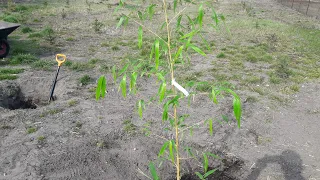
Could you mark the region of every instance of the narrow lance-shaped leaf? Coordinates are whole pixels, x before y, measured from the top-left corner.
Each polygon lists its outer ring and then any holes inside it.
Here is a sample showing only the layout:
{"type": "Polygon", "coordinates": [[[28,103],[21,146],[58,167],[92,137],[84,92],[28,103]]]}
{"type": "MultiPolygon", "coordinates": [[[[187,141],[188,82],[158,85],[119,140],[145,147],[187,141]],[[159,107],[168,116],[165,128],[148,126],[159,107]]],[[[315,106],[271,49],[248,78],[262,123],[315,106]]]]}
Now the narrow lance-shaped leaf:
{"type": "Polygon", "coordinates": [[[182,15],[179,15],[177,19],[176,29],[179,29],[181,25],[182,15]]]}
{"type": "Polygon", "coordinates": [[[159,101],[162,102],[165,96],[166,90],[166,83],[164,82],[160,85],[159,92],[159,101]]]}
{"type": "Polygon", "coordinates": [[[143,115],[144,104],[144,100],[139,100],[138,103],[138,113],[141,119],[142,119],[143,115]]]}
{"type": "Polygon", "coordinates": [[[120,70],[118,75],[121,76],[125,71],[126,73],[126,71],[129,66],[129,64],[128,64],[125,66],[120,70]]]}
{"type": "Polygon", "coordinates": [[[210,135],[212,136],[213,134],[213,120],[211,119],[209,119],[208,122],[210,135]]]}
{"type": "Polygon", "coordinates": [[[238,127],[239,129],[241,125],[241,116],[242,112],[241,107],[241,102],[239,98],[234,98],[233,102],[234,112],[235,117],[237,121],[238,127]]]}
{"type": "Polygon", "coordinates": [[[206,173],[208,169],[208,159],[206,154],[204,152],[203,154],[203,158],[204,158],[203,162],[204,172],[206,173]]]}
{"type": "Polygon", "coordinates": [[[137,72],[133,72],[131,75],[130,84],[130,91],[132,91],[135,95],[136,91],[136,86],[137,74],[138,76],[137,72]]]}
{"type": "Polygon", "coordinates": [[[149,165],[150,172],[152,176],[152,179],[155,180],[160,180],[159,176],[158,176],[154,165],[151,161],[149,165]]]}
{"type": "Polygon", "coordinates": [[[159,152],[158,157],[162,156],[167,148],[168,144],[169,146],[170,141],[166,141],[163,145],[159,152]]]}
{"type": "Polygon", "coordinates": [[[198,172],[195,172],[195,173],[199,178],[201,180],[205,180],[202,174],[198,172]]]}
{"type": "Polygon", "coordinates": [[[155,43],[155,60],[156,70],[158,70],[159,64],[159,59],[160,55],[159,48],[159,40],[156,40],[155,43]]]}
{"type": "Polygon", "coordinates": [[[142,47],[142,43],[143,33],[142,26],[139,26],[138,33],[138,47],[141,48],[142,47]]]}
{"type": "Polygon", "coordinates": [[[191,48],[203,56],[206,56],[206,54],[199,48],[193,45],[190,45],[191,48]]]}
{"type": "Polygon", "coordinates": [[[127,27],[129,21],[129,17],[125,16],[125,21],[124,19],[123,26],[126,27],[127,27]]]}
{"type": "Polygon", "coordinates": [[[152,4],[147,8],[148,10],[149,19],[151,20],[154,14],[154,7],[157,5],[154,4],[152,4]]]}
{"type": "Polygon", "coordinates": [[[127,94],[126,87],[126,74],[124,74],[122,79],[120,83],[120,87],[122,92],[123,97],[126,98],[126,92],[127,94]]]}
{"type": "Polygon", "coordinates": [[[191,31],[190,33],[183,35],[185,36],[180,37],[180,39],[185,39],[191,37],[193,37],[197,32],[198,34],[199,30],[193,30],[195,31],[191,31]]]}
{"type": "Polygon", "coordinates": [[[106,80],[105,76],[102,75],[98,80],[97,84],[96,93],[96,100],[99,100],[101,96],[103,98],[105,97],[106,89],[106,80]]]}
{"type": "Polygon", "coordinates": [[[101,97],[104,98],[106,93],[106,79],[104,75],[102,79],[101,82],[102,80],[101,85],[101,97]]]}
{"type": "Polygon", "coordinates": [[[162,120],[164,121],[168,120],[168,109],[169,107],[168,102],[164,104],[163,111],[162,120]]]}
{"type": "Polygon", "coordinates": [[[204,12],[202,3],[199,7],[199,8],[198,12],[199,10],[198,15],[198,22],[200,26],[200,28],[202,28],[203,20],[204,12]]]}
{"type": "Polygon", "coordinates": [[[176,54],[175,55],[174,60],[176,61],[181,54],[184,47],[185,46],[180,46],[176,54]]]}
{"type": "Polygon", "coordinates": [[[204,179],[208,177],[210,175],[214,173],[217,169],[213,169],[209,171],[203,175],[203,177],[204,179]]]}
{"type": "Polygon", "coordinates": [[[179,0],[174,0],[174,1],[173,5],[174,3],[174,8],[173,9],[175,13],[176,11],[177,5],[177,1],[179,0]]]}
{"type": "Polygon", "coordinates": [[[213,97],[211,97],[214,103],[217,104],[218,104],[217,98],[216,95],[215,90],[216,89],[212,88],[211,96],[213,97]]]}
{"type": "Polygon", "coordinates": [[[122,16],[119,21],[116,27],[119,28],[123,23],[125,19],[125,16],[122,16]]]}
{"type": "Polygon", "coordinates": [[[234,115],[237,121],[238,127],[239,129],[241,125],[241,118],[242,112],[241,105],[241,101],[239,97],[236,93],[229,89],[227,91],[233,95],[234,97],[233,101],[233,105],[234,115]]]}

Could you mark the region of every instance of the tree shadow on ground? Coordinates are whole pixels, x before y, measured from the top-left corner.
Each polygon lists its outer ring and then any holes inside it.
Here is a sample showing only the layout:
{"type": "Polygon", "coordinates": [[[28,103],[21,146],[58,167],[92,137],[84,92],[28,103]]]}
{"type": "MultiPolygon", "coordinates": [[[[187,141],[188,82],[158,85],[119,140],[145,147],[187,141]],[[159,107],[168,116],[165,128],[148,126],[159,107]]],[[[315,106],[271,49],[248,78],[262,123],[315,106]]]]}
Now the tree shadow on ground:
{"type": "Polygon", "coordinates": [[[285,180],[305,180],[304,176],[303,178],[301,174],[303,170],[302,164],[302,160],[299,155],[295,152],[291,150],[285,150],[279,155],[271,156],[267,156],[267,155],[257,161],[256,165],[256,169],[252,171],[250,175],[248,176],[246,180],[254,180],[258,179],[260,174],[262,170],[266,168],[268,164],[270,164],[275,163],[280,165],[283,172],[283,174],[285,178],[285,180]]]}

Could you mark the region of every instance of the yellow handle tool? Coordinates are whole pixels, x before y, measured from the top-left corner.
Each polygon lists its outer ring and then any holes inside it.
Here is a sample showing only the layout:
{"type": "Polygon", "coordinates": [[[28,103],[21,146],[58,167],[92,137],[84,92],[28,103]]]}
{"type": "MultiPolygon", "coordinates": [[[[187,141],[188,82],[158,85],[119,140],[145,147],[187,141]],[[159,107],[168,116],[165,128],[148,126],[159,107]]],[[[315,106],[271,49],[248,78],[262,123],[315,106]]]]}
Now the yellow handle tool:
{"type": "Polygon", "coordinates": [[[56,60],[58,63],[58,67],[55,78],[54,78],[51,91],[50,93],[49,102],[54,100],[54,99],[53,95],[57,80],[58,75],[59,73],[60,67],[66,60],[66,55],[62,54],[57,54],[56,56],[56,60]]]}
{"type": "Polygon", "coordinates": [[[66,60],[66,55],[62,54],[57,54],[56,56],[56,60],[58,63],[59,68],[66,60]]]}

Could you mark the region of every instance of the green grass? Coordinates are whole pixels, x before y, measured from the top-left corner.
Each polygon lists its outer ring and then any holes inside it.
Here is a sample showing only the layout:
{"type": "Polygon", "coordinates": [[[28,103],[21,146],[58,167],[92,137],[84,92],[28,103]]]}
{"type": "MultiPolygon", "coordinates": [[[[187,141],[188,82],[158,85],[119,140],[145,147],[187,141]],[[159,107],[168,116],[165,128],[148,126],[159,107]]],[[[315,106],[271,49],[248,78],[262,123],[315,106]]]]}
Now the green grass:
{"type": "Polygon", "coordinates": [[[57,64],[55,61],[51,60],[40,60],[33,62],[31,65],[32,68],[38,70],[47,70],[47,71],[52,69],[53,66],[57,64]]]}
{"type": "Polygon", "coordinates": [[[0,74],[0,81],[3,80],[14,80],[18,78],[18,76],[17,75],[5,74],[0,74]]]}
{"type": "Polygon", "coordinates": [[[81,77],[80,80],[79,80],[82,85],[84,85],[84,86],[89,84],[92,80],[92,79],[89,75],[85,75],[81,77]]]}
{"type": "Polygon", "coordinates": [[[68,37],[67,39],[66,37],[66,41],[74,41],[76,40],[72,37],[68,37]]]}
{"type": "Polygon", "coordinates": [[[11,65],[27,64],[30,64],[35,62],[39,60],[40,59],[34,56],[35,55],[27,54],[20,54],[13,56],[9,61],[11,65]]]}
{"type": "Polygon", "coordinates": [[[34,127],[30,127],[28,128],[27,129],[27,134],[30,134],[36,132],[38,130],[34,127]]]}
{"type": "Polygon", "coordinates": [[[128,134],[134,134],[137,128],[138,127],[134,125],[131,121],[132,120],[125,120],[123,123],[124,127],[123,130],[128,134]]]}
{"type": "Polygon", "coordinates": [[[218,58],[225,58],[226,56],[224,52],[222,52],[218,54],[217,57],[218,58]]]}
{"type": "Polygon", "coordinates": [[[23,69],[6,69],[0,68],[0,81],[3,80],[14,80],[18,78],[17,74],[21,73],[25,70],[23,69]]]}
{"type": "Polygon", "coordinates": [[[21,30],[22,33],[30,33],[34,31],[29,27],[23,27],[21,30]]]}
{"type": "Polygon", "coordinates": [[[0,74],[18,74],[24,72],[24,69],[0,69],[0,74]]]}
{"type": "Polygon", "coordinates": [[[3,19],[3,21],[14,23],[18,23],[19,22],[17,18],[15,16],[9,15],[7,17],[6,15],[3,19]]]}
{"type": "Polygon", "coordinates": [[[68,106],[71,107],[76,105],[77,103],[78,105],[78,101],[74,100],[70,100],[69,102],[68,100],[68,106]]]}
{"type": "Polygon", "coordinates": [[[79,71],[83,71],[89,69],[91,69],[95,67],[95,65],[93,64],[82,62],[71,62],[73,63],[69,66],[67,67],[70,67],[71,70],[79,71]]]}

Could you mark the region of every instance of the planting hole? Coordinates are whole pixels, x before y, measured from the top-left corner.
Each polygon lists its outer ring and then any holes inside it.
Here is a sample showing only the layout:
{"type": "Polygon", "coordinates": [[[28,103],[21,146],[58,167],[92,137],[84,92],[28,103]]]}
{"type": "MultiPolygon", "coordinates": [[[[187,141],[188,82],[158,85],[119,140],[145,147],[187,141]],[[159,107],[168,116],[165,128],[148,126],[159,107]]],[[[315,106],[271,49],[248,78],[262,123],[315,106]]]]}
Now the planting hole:
{"type": "Polygon", "coordinates": [[[25,98],[25,97],[21,91],[20,87],[17,84],[13,83],[9,83],[5,84],[4,83],[0,84],[0,107],[4,107],[3,108],[12,110],[19,109],[36,109],[37,107],[33,102],[31,97],[27,98],[25,98]]]}

